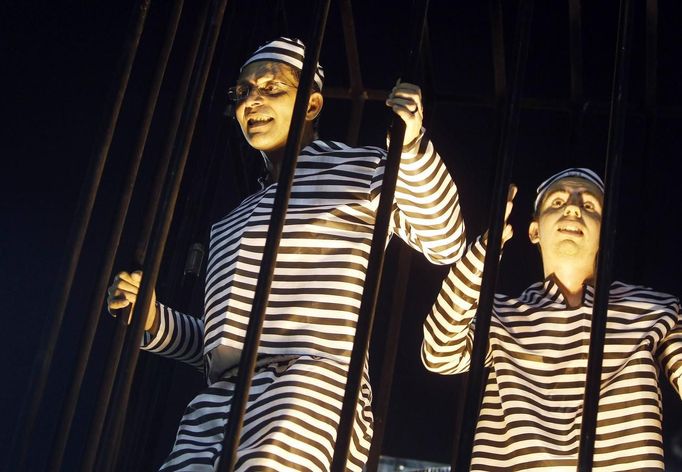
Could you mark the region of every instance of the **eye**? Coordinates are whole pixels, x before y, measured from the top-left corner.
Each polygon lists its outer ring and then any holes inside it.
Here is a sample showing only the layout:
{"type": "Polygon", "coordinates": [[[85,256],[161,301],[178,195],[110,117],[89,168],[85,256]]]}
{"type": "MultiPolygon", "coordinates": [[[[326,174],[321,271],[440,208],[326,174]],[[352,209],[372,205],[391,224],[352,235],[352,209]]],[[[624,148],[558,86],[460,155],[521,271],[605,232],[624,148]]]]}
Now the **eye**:
{"type": "Polygon", "coordinates": [[[588,201],[584,201],[586,202],[583,202],[583,208],[584,208],[589,211],[595,211],[596,208],[593,202],[588,201]]]}
{"type": "Polygon", "coordinates": [[[561,198],[554,198],[554,199],[550,201],[550,206],[553,208],[558,208],[562,206],[564,202],[563,201],[561,198]]]}
{"type": "Polygon", "coordinates": [[[278,95],[284,91],[280,85],[275,82],[270,82],[260,87],[259,86],[259,90],[262,94],[270,96],[278,95]]]}
{"type": "Polygon", "coordinates": [[[244,85],[236,85],[228,89],[228,96],[231,100],[236,101],[240,101],[245,99],[249,95],[250,91],[250,86],[244,85]]]}

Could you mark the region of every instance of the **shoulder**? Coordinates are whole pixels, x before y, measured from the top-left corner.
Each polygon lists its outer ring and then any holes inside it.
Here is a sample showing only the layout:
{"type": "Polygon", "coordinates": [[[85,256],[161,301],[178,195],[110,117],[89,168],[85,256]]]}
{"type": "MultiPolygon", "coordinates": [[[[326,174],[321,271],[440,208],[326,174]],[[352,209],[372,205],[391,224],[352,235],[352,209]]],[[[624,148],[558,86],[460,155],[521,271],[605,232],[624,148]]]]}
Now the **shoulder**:
{"type": "Polygon", "coordinates": [[[341,142],[326,140],[316,140],[301,150],[301,157],[313,157],[330,156],[348,159],[357,158],[381,158],[386,155],[386,151],[380,147],[370,146],[351,146],[341,142]]]}
{"type": "Polygon", "coordinates": [[[619,281],[614,281],[611,286],[610,294],[609,298],[611,303],[626,302],[636,302],[649,303],[657,305],[670,306],[679,306],[679,299],[674,295],[657,291],[649,287],[641,285],[635,285],[619,281]]]}

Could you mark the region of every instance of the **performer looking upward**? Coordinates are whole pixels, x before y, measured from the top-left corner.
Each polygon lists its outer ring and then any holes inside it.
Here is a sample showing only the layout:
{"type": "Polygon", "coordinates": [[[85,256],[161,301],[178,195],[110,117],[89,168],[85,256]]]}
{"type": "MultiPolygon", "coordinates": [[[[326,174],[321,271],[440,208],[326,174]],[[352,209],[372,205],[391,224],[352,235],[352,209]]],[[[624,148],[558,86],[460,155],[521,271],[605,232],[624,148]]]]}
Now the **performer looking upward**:
{"type": "MultiPolygon", "coordinates": [[[[323,107],[323,71],[318,65],[305,116],[305,127],[259,347],[257,366],[249,396],[236,466],[237,470],[284,470],[326,471],[330,467],[335,441],[386,159],[386,150],[376,147],[351,147],[342,143],[315,139],[314,123],[323,107]]],[[[262,190],[248,198],[211,228],[203,317],[197,318],[179,312],[162,303],[153,303],[146,321],[145,350],[187,362],[206,371],[208,387],[190,403],[180,425],[172,451],[161,470],[212,470],[221,452],[223,429],[229,414],[236,377],[236,371],[248,322],[283,154],[288,134],[305,50],[301,41],[281,37],[260,48],[243,63],[236,85],[228,90],[236,105],[236,118],[248,143],[261,153],[271,174],[262,190]]],[[[385,103],[407,123],[390,230],[435,264],[453,264],[463,254],[465,237],[456,186],[422,128],[423,112],[420,88],[413,84],[398,83],[385,103]]],[[[355,419],[348,469],[360,472],[366,460],[372,433],[371,392],[366,367],[355,419]]],[[[111,287],[108,304],[111,311],[135,302],[141,274],[118,273],[111,287]]]]}
{"type": "MultiPolygon", "coordinates": [[[[495,294],[486,361],[490,371],[476,428],[471,470],[576,471],[594,296],[593,280],[599,243],[604,186],[600,177],[589,169],[573,168],[555,174],[538,187],[534,216],[527,231],[531,242],[539,246],[545,279],[528,287],[518,298],[495,294]]],[[[663,470],[662,409],[658,375],[660,365],[678,393],[682,392],[682,326],[679,301],[676,297],[647,288],[615,281],[610,288],[594,457],[594,471],[663,470]]],[[[450,272],[424,325],[422,361],[429,370],[443,374],[458,374],[469,369],[486,242],[484,237],[476,240],[450,272]]],[[[507,223],[503,237],[505,243],[511,236],[511,228],[507,223]]],[[[511,210],[512,190],[507,208],[507,218],[511,210]]]]}

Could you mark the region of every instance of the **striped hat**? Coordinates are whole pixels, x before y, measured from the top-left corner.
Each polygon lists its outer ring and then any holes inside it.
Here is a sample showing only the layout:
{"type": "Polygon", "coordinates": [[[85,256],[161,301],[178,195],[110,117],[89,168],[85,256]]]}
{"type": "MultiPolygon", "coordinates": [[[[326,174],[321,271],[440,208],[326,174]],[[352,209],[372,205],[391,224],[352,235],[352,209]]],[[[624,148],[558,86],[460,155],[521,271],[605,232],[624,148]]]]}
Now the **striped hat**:
{"type": "MultiPolygon", "coordinates": [[[[248,64],[258,61],[271,61],[284,63],[289,65],[300,72],[302,70],[305,51],[305,46],[300,40],[280,37],[259,47],[246,61],[240,69],[240,73],[248,64]]],[[[322,67],[318,62],[314,80],[321,92],[325,74],[322,67]]]]}
{"type": "Polygon", "coordinates": [[[537,211],[539,205],[547,189],[554,183],[562,179],[569,177],[576,177],[581,178],[590,182],[597,186],[602,193],[604,192],[604,183],[598,174],[591,170],[586,168],[568,168],[553,175],[541,183],[537,188],[537,195],[534,204],[534,211],[537,211]]]}

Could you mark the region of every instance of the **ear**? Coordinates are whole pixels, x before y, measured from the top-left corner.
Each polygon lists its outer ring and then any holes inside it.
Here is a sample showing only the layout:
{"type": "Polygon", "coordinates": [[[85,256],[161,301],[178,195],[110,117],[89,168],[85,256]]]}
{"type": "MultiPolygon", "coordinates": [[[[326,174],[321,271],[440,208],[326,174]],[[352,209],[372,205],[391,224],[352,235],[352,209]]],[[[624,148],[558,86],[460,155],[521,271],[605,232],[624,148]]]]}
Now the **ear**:
{"type": "Polygon", "coordinates": [[[323,97],[321,93],[317,92],[311,92],[309,99],[308,106],[306,113],[306,121],[314,121],[320,113],[323,106],[323,97]]]}
{"type": "Polygon", "coordinates": [[[530,241],[534,244],[538,244],[539,242],[539,229],[538,222],[534,220],[529,224],[528,234],[530,241]]]}

